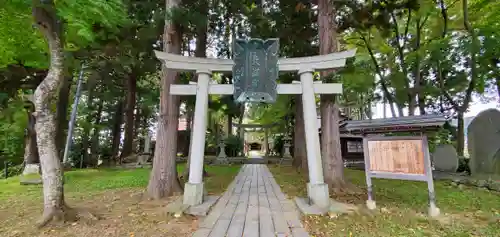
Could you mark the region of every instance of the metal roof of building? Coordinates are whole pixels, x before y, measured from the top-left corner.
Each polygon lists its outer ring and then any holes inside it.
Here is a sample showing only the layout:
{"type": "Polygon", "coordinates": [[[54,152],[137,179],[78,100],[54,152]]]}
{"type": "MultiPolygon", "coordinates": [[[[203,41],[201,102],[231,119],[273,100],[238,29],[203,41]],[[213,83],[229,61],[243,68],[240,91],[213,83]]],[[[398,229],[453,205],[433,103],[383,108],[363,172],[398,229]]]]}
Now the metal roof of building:
{"type": "Polygon", "coordinates": [[[382,119],[362,120],[353,120],[347,121],[347,124],[345,125],[345,129],[350,132],[371,131],[383,130],[386,131],[405,131],[403,130],[409,131],[419,129],[440,127],[444,125],[447,120],[444,115],[436,114],[431,115],[412,116],[389,118],[382,119]]]}

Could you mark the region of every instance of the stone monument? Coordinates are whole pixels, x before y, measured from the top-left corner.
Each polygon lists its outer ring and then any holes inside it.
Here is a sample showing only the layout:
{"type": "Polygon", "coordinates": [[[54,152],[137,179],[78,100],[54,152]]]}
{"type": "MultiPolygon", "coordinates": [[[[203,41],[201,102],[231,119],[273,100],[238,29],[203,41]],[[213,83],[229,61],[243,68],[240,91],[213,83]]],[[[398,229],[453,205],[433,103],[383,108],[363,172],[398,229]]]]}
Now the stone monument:
{"type": "Polygon", "coordinates": [[[456,150],[452,145],[448,144],[443,144],[445,145],[439,145],[432,154],[433,163],[434,163],[435,170],[439,171],[448,172],[454,172],[458,169],[459,159],[456,150]]]}
{"type": "Polygon", "coordinates": [[[468,150],[470,157],[470,161],[469,163],[472,175],[485,175],[492,176],[490,175],[500,176],[500,111],[496,109],[488,109],[478,114],[471,122],[467,129],[467,134],[468,150]]]}
{"type": "Polygon", "coordinates": [[[227,164],[229,163],[225,150],[226,145],[225,144],[222,140],[219,144],[219,146],[220,150],[218,156],[217,154],[216,163],[219,164],[227,164]]]}
{"type": "Polygon", "coordinates": [[[284,139],[284,143],[283,147],[284,151],[283,154],[283,158],[291,158],[292,156],[290,152],[291,145],[290,140],[288,137],[284,139]]]}
{"type": "Polygon", "coordinates": [[[148,162],[151,156],[151,137],[149,133],[149,131],[144,137],[144,149],[142,153],[137,156],[137,160],[136,165],[138,167],[143,167],[144,165],[148,165],[151,163],[149,162],[148,162]]]}

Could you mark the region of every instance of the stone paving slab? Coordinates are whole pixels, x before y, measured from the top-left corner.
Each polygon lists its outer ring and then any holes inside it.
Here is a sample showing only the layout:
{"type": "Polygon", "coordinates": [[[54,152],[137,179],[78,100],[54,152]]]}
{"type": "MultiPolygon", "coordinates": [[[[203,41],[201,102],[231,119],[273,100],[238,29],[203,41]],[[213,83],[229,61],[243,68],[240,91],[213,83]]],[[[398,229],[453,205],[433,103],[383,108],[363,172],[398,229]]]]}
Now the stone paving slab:
{"type": "Polygon", "coordinates": [[[208,215],[202,222],[198,230],[192,235],[198,237],[240,237],[244,236],[259,237],[286,236],[291,237],[305,237],[309,236],[300,221],[299,214],[292,202],[286,198],[266,165],[258,164],[248,164],[243,166],[235,179],[208,215]]]}

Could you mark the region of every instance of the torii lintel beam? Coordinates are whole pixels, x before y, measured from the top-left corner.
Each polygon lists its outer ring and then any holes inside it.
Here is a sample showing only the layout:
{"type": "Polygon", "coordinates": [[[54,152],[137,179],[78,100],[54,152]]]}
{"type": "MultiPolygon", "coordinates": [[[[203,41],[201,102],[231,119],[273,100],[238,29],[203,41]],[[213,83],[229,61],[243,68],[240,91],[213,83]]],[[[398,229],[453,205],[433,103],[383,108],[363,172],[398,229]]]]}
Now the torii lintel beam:
{"type": "MultiPolygon", "coordinates": [[[[312,70],[317,71],[343,67],[347,58],[355,57],[356,49],[334,53],[307,57],[285,58],[278,59],[278,67],[281,72],[292,72],[308,70],[312,70]]],[[[230,59],[203,58],[195,57],[185,56],[158,51],[154,51],[157,58],[161,60],[167,68],[182,71],[199,71],[222,72],[232,72],[234,62],[230,59]]]]}

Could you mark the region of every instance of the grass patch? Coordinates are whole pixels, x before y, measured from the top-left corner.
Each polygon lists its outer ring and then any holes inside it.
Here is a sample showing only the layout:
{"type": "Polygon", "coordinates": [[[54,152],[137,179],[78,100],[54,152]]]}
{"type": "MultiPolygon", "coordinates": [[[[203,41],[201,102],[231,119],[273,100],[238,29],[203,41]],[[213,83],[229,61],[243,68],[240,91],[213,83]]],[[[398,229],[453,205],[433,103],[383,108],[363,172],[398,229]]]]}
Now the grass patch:
{"type": "MultiPolygon", "coordinates": [[[[127,169],[115,168],[107,168],[105,169],[88,169],[65,172],[64,176],[65,180],[65,195],[73,196],[81,194],[85,195],[108,190],[126,188],[135,188],[146,187],[149,180],[150,168],[127,169]]],[[[29,199],[34,198],[41,198],[42,190],[40,185],[29,185],[25,186],[19,185],[20,177],[18,176],[0,180],[0,200],[5,200],[15,196],[29,199]]],[[[212,193],[222,193],[239,170],[240,166],[207,166],[206,169],[210,176],[204,180],[207,190],[212,193]]],[[[177,165],[178,174],[182,174],[185,164],[177,165]]]]}
{"type": "MultiPolygon", "coordinates": [[[[142,195],[148,183],[150,173],[150,169],[146,168],[130,169],[109,168],[105,169],[86,169],[65,172],[65,197],[70,206],[88,208],[105,219],[94,224],[78,223],[47,228],[40,231],[32,228],[36,221],[41,215],[42,209],[42,185],[32,185],[24,186],[19,184],[20,177],[13,177],[0,181],[0,230],[1,236],[114,236],[178,236],[189,235],[196,227],[196,220],[191,217],[186,217],[179,219],[173,219],[165,213],[164,207],[168,204],[169,200],[149,201],[143,199],[142,195]]],[[[210,194],[219,194],[223,192],[239,171],[240,166],[205,166],[209,176],[204,179],[205,186],[210,194]]],[[[180,175],[184,169],[184,165],[180,164],[177,168],[180,175]]]]}
{"type": "MultiPolygon", "coordinates": [[[[373,179],[375,199],[377,203],[378,211],[370,212],[363,207],[366,199],[366,193],[337,196],[332,197],[338,200],[359,205],[361,209],[359,213],[332,218],[325,216],[310,216],[304,218],[304,222],[311,235],[318,236],[443,236],[500,236],[500,193],[486,191],[473,188],[467,188],[463,190],[451,186],[449,182],[436,181],[435,186],[438,206],[441,210],[442,215],[436,219],[427,218],[428,196],[426,183],[420,182],[379,179],[373,179]]],[[[294,168],[272,166],[270,169],[282,190],[290,196],[306,196],[306,186],[307,178],[302,174],[298,174],[294,168]]],[[[348,180],[365,191],[366,187],[364,171],[346,169],[345,174],[348,180]]]]}

